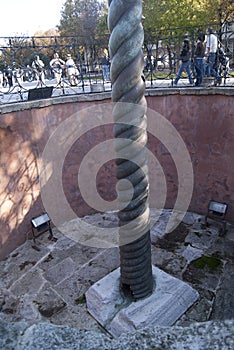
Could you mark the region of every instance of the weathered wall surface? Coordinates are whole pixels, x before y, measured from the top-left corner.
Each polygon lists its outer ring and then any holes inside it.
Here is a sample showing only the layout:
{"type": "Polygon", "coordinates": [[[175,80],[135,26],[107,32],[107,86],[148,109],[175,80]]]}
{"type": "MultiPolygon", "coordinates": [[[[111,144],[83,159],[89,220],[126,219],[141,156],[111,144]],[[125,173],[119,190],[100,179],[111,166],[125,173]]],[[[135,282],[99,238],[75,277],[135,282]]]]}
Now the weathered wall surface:
{"type": "MultiPolygon", "coordinates": [[[[29,102],[2,107],[0,118],[0,145],[1,149],[0,170],[0,259],[4,257],[31,235],[31,218],[41,214],[44,210],[40,195],[39,174],[39,169],[41,165],[41,155],[48,140],[57,127],[74,113],[91,106],[110,102],[110,95],[106,93],[89,96],[64,97],[59,99],[29,102]]],[[[189,210],[201,213],[206,213],[208,203],[210,199],[227,202],[229,206],[228,210],[227,219],[233,222],[234,212],[234,114],[234,92],[225,92],[209,89],[201,93],[191,89],[183,94],[173,89],[162,92],[149,92],[147,98],[148,108],[159,113],[174,126],[186,145],[193,165],[194,181],[194,188],[189,210]]],[[[112,138],[112,125],[106,125],[89,131],[75,141],[64,159],[62,182],[65,195],[70,206],[79,217],[92,213],[93,209],[84,201],[78,187],[77,180],[80,163],[89,150],[108,139],[112,138]]],[[[178,188],[178,176],[175,161],[172,154],[167,148],[168,140],[159,141],[155,136],[149,134],[149,148],[158,160],[163,170],[167,188],[165,205],[168,209],[173,207],[177,196],[178,188]]],[[[111,161],[101,167],[97,177],[97,185],[98,191],[103,198],[108,201],[115,199],[115,165],[111,161]]],[[[151,180],[153,184],[152,197],[157,204],[157,197],[163,189],[158,185],[154,175],[151,180]]],[[[53,204],[59,208],[59,200],[53,204]]],[[[92,163],[89,170],[92,172],[92,163]]],[[[73,128],[79,128],[78,124],[73,128]]]]}
{"type": "MultiPolygon", "coordinates": [[[[189,210],[201,213],[206,213],[209,200],[213,198],[218,201],[225,202],[229,205],[227,216],[228,219],[233,221],[234,213],[234,169],[232,165],[234,161],[234,96],[212,95],[194,95],[174,95],[147,97],[148,107],[157,111],[169,120],[177,130],[185,143],[190,155],[193,167],[194,181],[194,190],[189,210]]],[[[152,147],[158,156],[166,172],[171,189],[168,193],[168,206],[172,207],[177,190],[175,187],[176,181],[174,165],[170,160],[167,152],[157,143],[150,142],[150,147],[152,147]]]]}

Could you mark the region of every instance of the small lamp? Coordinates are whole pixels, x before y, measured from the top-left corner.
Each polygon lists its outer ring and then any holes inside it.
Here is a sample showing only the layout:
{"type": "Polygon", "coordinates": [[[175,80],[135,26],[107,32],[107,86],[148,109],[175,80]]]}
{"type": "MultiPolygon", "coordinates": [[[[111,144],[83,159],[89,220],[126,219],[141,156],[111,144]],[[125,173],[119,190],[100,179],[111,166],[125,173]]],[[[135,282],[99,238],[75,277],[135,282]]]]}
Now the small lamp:
{"type": "Polygon", "coordinates": [[[34,244],[36,242],[36,238],[40,236],[43,233],[49,231],[49,237],[48,237],[50,240],[57,241],[57,238],[54,237],[52,231],[51,224],[51,220],[48,214],[46,213],[42,213],[40,216],[32,218],[31,221],[33,237],[34,244]]]}
{"type": "Polygon", "coordinates": [[[208,205],[208,212],[206,216],[205,217],[205,222],[206,226],[209,226],[208,222],[208,218],[222,223],[223,229],[224,234],[226,230],[226,225],[225,216],[227,211],[228,205],[225,203],[219,202],[212,200],[211,199],[208,205]]]}

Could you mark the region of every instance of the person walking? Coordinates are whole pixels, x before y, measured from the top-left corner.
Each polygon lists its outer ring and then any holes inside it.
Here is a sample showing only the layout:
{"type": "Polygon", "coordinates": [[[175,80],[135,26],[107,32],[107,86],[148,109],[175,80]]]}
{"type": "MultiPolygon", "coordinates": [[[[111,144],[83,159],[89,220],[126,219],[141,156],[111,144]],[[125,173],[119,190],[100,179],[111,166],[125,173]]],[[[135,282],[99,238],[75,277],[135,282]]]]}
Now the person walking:
{"type": "Polygon", "coordinates": [[[57,86],[61,86],[61,81],[63,70],[65,67],[65,62],[59,57],[58,53],[54,53],[53,59],[50,62],[50,67],[52,68],[56,81],[56,83],[59,85],[57,86]]]}
{"type": "Polygon", "coordinates": [[[4,77],[3,73],[0,69],[0,90],[3,86],[3,83],[4,79],[3,79],[4,77]]]}
{"type": "Polygon", "coordinates": [[[32,63],[32,67],[36,72],[36,80],[40,79],[39,80],[41,84],[41,85],[45,85],[45,81],[44,66],[44,62],[40,59],[39,55],[36,55],[34,61],[32,63]]]}
{"type": "Polygon", "coordinates": [[[208,66],[208,71],[207,75],[209,76],[213,76],[215,79],[217,81],[215,82],[220,84],[221,82],[221,78],[216,69],[215,68],[216,57],[218,48],[218,39],[216,35],[214,33],[212,28],[208,28],[206,32],[207,36],[206,47],[206,54],[208,66]]]}
{"type": "Polygon", "coordinates": [[[10,87],[14,86],[13,85],[13,73],[12,68],[8,65],[5,70],[5,75],[7,83],[9,86],[10,87]]]}
{"type": "Polygon", "coordinates": [[[205,56],[205,51],[206,49],[205,44],[204,42],[205,38],[204,34],[200,34],[197,39],[197,40],[194,53],[195,64],[196,78],[195,86],[197,87],[201,86],[204,74],[205,56]]]}
{"type": "Polygon", "coordinates": [[[190,84],[194,85],[193,84],[193,80],[191,72],[191,56],[189,40],[188,38],[184,39],[183,46],[181,50],[180,56],[181,64],[177,75],[174,82],[174,85],[177,85],[178,82],[181,77],[182,73],[185,72],[187,73],[190,84]]]}
{"type": "Polygon", "coordinates": [[[104,49],[103,54],[103,56],[101,60],[102,70],[102,74],[104,82],[105,81],[109,81],[110,79],[110,60],[109,58],[107,49],[104,49]]]}
{"type": "Polygon", "coordinates": [[[76,86],[77,84],[77,76],[79,75],[79,71],[72,57],[71,58],[71,54],[67,54],[66,66],[69,83],[72,85],[70,86],[76,86]]]}

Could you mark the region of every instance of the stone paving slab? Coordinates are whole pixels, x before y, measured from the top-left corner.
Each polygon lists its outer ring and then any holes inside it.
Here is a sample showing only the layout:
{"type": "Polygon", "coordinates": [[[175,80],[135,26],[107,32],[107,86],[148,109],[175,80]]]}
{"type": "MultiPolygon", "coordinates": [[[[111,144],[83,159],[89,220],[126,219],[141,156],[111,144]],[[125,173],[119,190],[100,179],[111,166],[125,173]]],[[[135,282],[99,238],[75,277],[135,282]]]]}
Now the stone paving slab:
{"type": "Polygon", "coordinates": [[[223,265],[221,260],[221,266],[217,267],[216,273],[215,273],[207,267],[197,269],[194,265],[195,264],[190,264],[186,270],[183,275],[184,281],[185,279],[188,283],[189,282],[193,281],[193,286],[198,286],[204,290],[208,290],[214,292],[215,292],[219,285],[221,276],[221,272],[223,271],[223,265]]]}
{"type": "Polygon", "coordinates": [[[204,250],[193,247],[189,244],[182,253],[182,255],[187,261],[189,263],[197,259],[198,258],[199,258],[203,255],[203,251],[204,250]]]}
{"type": "Polygon", "coordinates": [[[37,305],[38,306],[38,310],[42,316],[49,317],[63,309],[66,305],[65,301],[62,298],[55,290],[48,285],[45,284],[38,292],[33,299],[33,303],[37,305]]]}
{"type": "Polygon", "coordinates": [[[91,282],[89,281],[89,277],[83,278],[80,276],[78,272],[65,279],[60,283],[54,286],[54,288],[57,292],[63,299],[66,303],[72,306],[75,304],[79,297],[81,297],[91,285],[91,282]]]}
{"type": "Polygon", "coordinates": [[[15,281],[12,285],[9,290],[14,294],[18,296],[29,295],[35,295],[41,287],[42,286],[46,283],[46,281],[41,274],[39,270],[33,269],[31,269],[19,279],[15,281]]]}
{"type": "MultiPolygon", "coordinates": [[[[84,298],[83,301],[80,298],[80,303],[74,304],[67,304],[67,306],[58,312],[53,314],[49,319],[52,324],[61,325],[66,325],[73,328],[85,330],[91,330],[96,332],[103,333],[103,329],[96,321],[87,311],[85,300],[84,298]]],[[[44,322],[47,322],[48,318],[47,317],[47,321],[44,317],[44,322]]]]}
{"type": "Polygon", "coordinates": [[[49,248],[46,246],[42,246],[39,251],[32,248],[32,244],[30,241],[26,241],[24,245],[19,247],[13,252],[9,256],[6,260],[0,262],[0,279],[5,286],[8,287],[22,276],[34,266],[42,258],[49,253],[49,248]]]}
{"type": "Polygon", "coordinates": [[[76,266],[73,260],[68,256],[68,257],[64,259],[60,262],[50,268],[49,270],[45,271],[44,275],[43,275],[45,279],[49,281],[51,283],[57,285],[57,284],[73,275],[76,269],[76,266]]]}
{"type": "Polygon", "coordinates": [[[211,318],[212,319],[220,319],[225,320],[226,318],[230,319],[234,318],[234,271],[233,266],[230,262],[230,261],[225,264],[224,269],[225,275],[220,278],[219,284],[216,293],[216,297],[214,303],[214,307],[212,311],[211,318]],[[229,276],[229,278],[224,278],[224,276],[229,276]]]}

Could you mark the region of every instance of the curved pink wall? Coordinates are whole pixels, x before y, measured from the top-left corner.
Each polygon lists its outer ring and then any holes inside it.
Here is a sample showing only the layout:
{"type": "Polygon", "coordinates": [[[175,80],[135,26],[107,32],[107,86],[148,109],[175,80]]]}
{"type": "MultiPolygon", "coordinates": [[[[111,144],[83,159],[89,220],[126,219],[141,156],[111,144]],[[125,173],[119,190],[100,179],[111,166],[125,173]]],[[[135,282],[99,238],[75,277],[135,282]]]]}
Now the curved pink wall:
{"type": "MultiPolygon", "coordinates": [[[[185,95],[173,95],[148,97],[147,101],[150,108],[157,111],[169,120],[177,130],[183,139],[189,152],[193,166],[194,182],[194,189],[189,210],[205,214],[207,211],[207,206],[210,199],[228,203],[227,219],[233,222],[234,214],[234,125],[234,97],[230,96],[209,94],[199,95],[187,94],[185,95]]],[[[173,183],[177,183],[171,162],[167,160],[168,155],[160,150],[160,145],[150,143],[150,147],[154,149],[169,176],[168,181],[173,183]]],[[[172,208],[176,195],[172,189],[168,199],[168,206],[172,208]]]]}
{"type": "MultiPolygon", "coordinates": [[[[78,112],[87,107],[110,102],[110,97],[108,93],[94,95],[70,97],[40,101],[29,102],[8,106],[2,106],[0,121],[0,145],[1,149],[0,168],[0,257],[1,259],[32,235],[30,221],[33,216],[40,215],[44,209],[40,197],[39,170],[42,152],[49,138],[59,125],[74,113],[78,112]]],[[[147,98],[148,108],[159,113],[164,117],[174,126],[186,145],[192,162],[194,178],[194,188],[189,210],[200,213],[206,213],[208,203],[211,198],[228,203],[227,219],[233,222],[234,212],[234,112],[234,92],[226,89],[214,89],[181,91],[174,89],[161,91],[149,91],[147,98]]],[[[65,158],[63,170],[63,184],[64,192],[70,205],[77,215],[81,216],[94,212],[83,200],[77,185],[77,178],[79,165],[85,154],[96,145],[113,137],[111,124],[88,132],[75,142],[65,158]]],[[[149,148],[162,166],[167,186],[166,207],[173,208],[176,199],[178,188],[178,178],[175,164],[172,156],[163,143],[149,134],[149,148]]],[[[115,164],[111,161],[101,167],[97,177],[97,187],[100,194],[104,199],[110,201],[115,198],[115,164]]],[[[157,188],[151,193],[157,197],[157,188]]]]}

